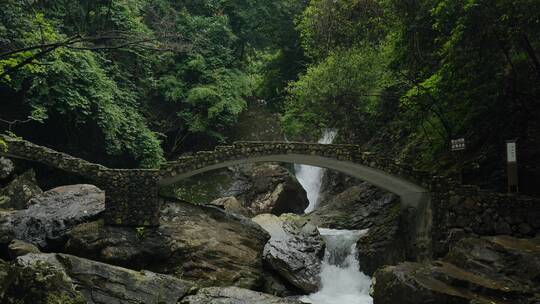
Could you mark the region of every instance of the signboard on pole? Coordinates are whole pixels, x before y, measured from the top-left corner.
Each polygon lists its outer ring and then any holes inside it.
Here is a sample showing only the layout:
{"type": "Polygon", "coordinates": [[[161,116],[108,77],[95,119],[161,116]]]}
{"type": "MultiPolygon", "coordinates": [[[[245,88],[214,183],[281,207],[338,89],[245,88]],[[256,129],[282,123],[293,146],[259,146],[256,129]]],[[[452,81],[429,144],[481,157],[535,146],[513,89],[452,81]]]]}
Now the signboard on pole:
{"type": "Polygon", "coordinates": [[[506,142],[507,169],[508,181],[508,193],[515,193],[519,191],[518,169],[517,160],[517,145],[516,140],[511,140],[506,142]]]}

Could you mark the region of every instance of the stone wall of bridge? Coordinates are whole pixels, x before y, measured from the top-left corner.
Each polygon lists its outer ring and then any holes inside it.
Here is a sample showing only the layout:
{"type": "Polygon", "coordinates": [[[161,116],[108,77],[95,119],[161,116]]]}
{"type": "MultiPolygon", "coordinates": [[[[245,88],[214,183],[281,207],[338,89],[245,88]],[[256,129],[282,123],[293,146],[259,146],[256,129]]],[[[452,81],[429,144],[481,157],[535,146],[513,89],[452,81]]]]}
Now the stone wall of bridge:
{"type": "Polygon", "coordinates": [[[159,213],[161,202],[157,192],[161,185],[234,162],[241,163],[261,160],[266,162],[268,156],[282,156],[289,161],[296,158],[285,158],[292,155],[299,159],[312,159],[313,165],[322,164],[316,161],[323,160],[344,164],[340,169],[347,171],[347,166],[359,165],[380,174],[386,174],[382,178],[403,180],[405,184],[412,184],[402,194],[402,202],[407,199],[407,191],[418,191],[423,196],[414,196],[413,199],[427,199],[426,204],[413,206],[407,205],[403,207],[409,217],[409,253],[411,257],[424,251],[439,256],[446,253],[449,244],[462,235],[474,234],[481,235],[509,234],[520,237],[533,236],[540,232],[540,199],[516,195],[509,195],[484,191],[472,186],[463,186],[450,179],[432,175],[428,172],[416,170],[405,164],[364,151],[357,145],[326,145],[306,143],[268,142],[238,142],[228,146],[220,146],[212,151],[204,151],[167,163],[159,170],[113,169],[96,164],[19,139],[1,136],[8,145],[8,151],[0,151],[0,155],[36,162],[87,178],[106,191],[107,198],[105,220],[112,225],[139,226],[159,226],[159,213]]]}
{"type": "Polygon", "coordinates": [[[159,170],[134,170],[112,169],[60,152],[17,138],[2,136],[8,147],[6,151],[0,151],[0,155],[35,162],[79,176],[89,180],[105,191],[107,196],[105,220],[110,224],[116,225],[139,226],[154,226],[159,225],[158,209],[160,204],[159,202],[157,181],[159,176],[159,170]]]}
{"type": "Polygon", "coordinates": [[[421,187],[430,188],[433,175],[426,171],[418,170],[407,164],[398,162],[393,159],[381,157],[374,153],[363,151],[361,147],[357,145],[302,143],[298,142],[236,142],[229,146],[218,146],[212,151],[200,151],[191,156],[182,157],[175,161],[167,163],[162,169],[160,173],[161,179],[166,179],[187,173],[196,171],[203,168],[233,160],[238,160],[247,159],[260,156],[275,155],[290,155],[294,154],[310,156],[317,156],[334,159],[338,161],[347,161],[382,171],[409,181],[421,187]]]}
{"type": "Polygon", "coordinates": [[[442,257],[447,253],[450,246],[461,239],[470,236],[486,236],[509,235],[519,238],[530,238],[540,234],[540,198],[526,196],[517,194],[499,193],[483,190],[475,186],[465,185],[453,185],[449,187],[447,183],[440,183],[440,187],[432,190],[432,202],[433,218],[432,235],[433,252],[436,257],[442,257]]]}

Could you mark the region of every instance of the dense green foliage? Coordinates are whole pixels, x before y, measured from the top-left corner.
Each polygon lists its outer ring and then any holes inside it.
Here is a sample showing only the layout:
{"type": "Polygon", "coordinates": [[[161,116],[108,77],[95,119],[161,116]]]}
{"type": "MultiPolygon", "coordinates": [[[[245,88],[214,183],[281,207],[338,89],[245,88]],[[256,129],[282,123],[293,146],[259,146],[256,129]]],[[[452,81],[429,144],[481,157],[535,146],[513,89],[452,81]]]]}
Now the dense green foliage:
{"type": "MultiPolygon", "coordinates": [[[[0,91],[7,104],[3,104],[1,118],[5,127],[32,140],[55,146],[90,159],[122,166],[157,167],[165,154],[172,154],[213,144],[224,140],[228,129],[247,106],[246,98],[252,96],[255,90],[273,92],[264,88],[263,78],[270,78],[259,67],[272,64],[272,60],[264,58],[261,54],[279,54],[291,44],[297,43],[294,34],[284,33],[292,28],[294,16],[302,7],[295,1],[187,1],[179,2],[164,0],[89,1],[22,1],[8,0],[3,2],[0,14],[0,91]]],[[[283,88],[297,73],[283,72],[279,65],[272,74],[285,74],[273,86],[283,88]]],[[[282,66],[290,69],[286,59],[282,66]]]]}
{"type": "Polygon", "coordinates": [[[405,72],[409,91],[401,98],[402,106],[407,109],[412,119],[419,119],[435,147],[441,150],[445,148],[450,138],[464,135],[472,128],[478,130],[473,142],[479,144],[495,134],[511,130],[507,136],[518,137],[520,131],[512,128],[514,124],[527,117],[535,107],[535,98],[539,96],[540,68],[535,50],[540,46],[540,40],[537,34],[540,26],[540,4],[536,1],[420,1],[414,6],[396,5],[398,12],[403,16],[399,29],[399,38],[396,44],[395,68],[405,72]],[[498,124],[489,126],[482,125],[486,117],[498,124]],[[414,49],[424,50],[422,54],[415,55],[414,49]],[[409,29],[413,26],[419,29],[415,34],[409,29]]]}
{"type": "Polygon", "coordinates": [[[284,123],[288,131],[299,133],[319,132],[324,127],[338,128],[343,136],[365,141],[378,132],[388,131],[390,127],[408,138],[409,153],[421,150],[420,154],[411,155],[415,161],[424,164],[443,164],[452,138],[467,137],[471,150],[469,157],[502,164],[500,148],[507,138],[520,138],[524,141],[534,141],[535,116],[539,116],[537,102],[540,92],[540,65],[538,50],[540,46],[540,1],[484,0],[338,0],[313,0],[300,17],[298,25],[305,51],[314,61],[299,80],[290,84],[284,123]]]}
{"type": "Polygon", "coordinates": [[[286,114],[284,116],[284,123],[292,133],[308,129],[319,130],[323,129],[327,126],[347,130],[356,129],[363,126],[359,124],[373,114],[381,92],[391,81],[391,77],[385,68],[385,58],[379,55],[383,48],[376,48],[369,46],[357,46],[349,49],[337,49],[333,51],[317,65],[311,66],[303,76],[289,87],[290,96],[286,114]],[[364,120],[358,118],[364,116],[364,120]]]}
{"type": "MultiPolygon", "coordinates": [[[[0,105],[0,120],[2,127],[35,141],[55,146],[89,159],[121,166],[156,167],[166,158],[226,141],[239,116],[251,104],[262,104],[282,114],[284,129],[290,134],[309,139],[325,128],[338,128],[343,140],[365,143],[383,150],[390,139],[394,156],[407,158],[429,168],[452,170],[457,160],[448,151],[451,138],[466,137],[469,149],[457,162],[473,164],[488,173],[503,169],[478,163],[501,163],[503,140],[517,138],[533,147],[525,157],[534,160],[538,155],[538,127],[540,85],[540,2],[533,0],[249,0],[205,0],[191,1],[150,0],[92,1],[42,0],[28,1],[5,0],[0,11],[0,96],[5,102],[0,105]]],[[[526,165],[533,172],[537,165],[526,165]]]]}

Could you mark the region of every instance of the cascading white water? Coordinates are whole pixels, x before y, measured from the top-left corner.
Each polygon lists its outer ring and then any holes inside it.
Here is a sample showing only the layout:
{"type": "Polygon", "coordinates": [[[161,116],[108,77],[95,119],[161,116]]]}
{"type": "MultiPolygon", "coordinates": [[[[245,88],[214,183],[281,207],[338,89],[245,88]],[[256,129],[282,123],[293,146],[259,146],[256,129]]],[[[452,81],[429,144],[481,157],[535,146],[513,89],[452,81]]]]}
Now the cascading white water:
{"type": "Polygon", "coordinates": [[[356,242],[368,230],[356,231],[326,229],[318,228],[326,243],[326,250],[324,259],[321,268],[321,289],[317,292],[308,296],[301,298],[302,302],[317,304],[372,304],[373,301],[369,294],[371,279],[363,273],[359,271],[360,267],[357,257],[356,242]]]}
{"type": "MultiPolygon", "coordinates": [[[[360,264],[357,258],[356,242],[367,230],[359,231],[337,230],[318,228],[326,243],[326,250],[320,273],[321,285],[321,289],[317,292],[301,299],[304,303],[323,304],[372,304],[373,300],[369,295],[369,290],[371,283],[371,279],[360,271],[360,264]]],[[[309,205],[305,210],[305,214],[313,211],[317,206],[319,198],[324,168],[316,167],[305,165],[295,165],[296,177],[307,193],[309,205]]],[[[327,144],[332,143],[337,133],[332,130],[326,130],[318,143],[327,144]]]]}
{"type": "MultiPolygon", "coordinates": [[[[296,177],[307,193],[309,204],[307,208],[305,209],[305,213],[309,213],[315,209],[317,205],[319,197],[323,174],[325,169],[320,167],[316,167],[307,165],[299,165],[295,164],[295,172],[296,177]]],[[[338,133],[334,130],[325,130],[321,138],[317,143],[324,144],[331,144],[338,133]]]]}

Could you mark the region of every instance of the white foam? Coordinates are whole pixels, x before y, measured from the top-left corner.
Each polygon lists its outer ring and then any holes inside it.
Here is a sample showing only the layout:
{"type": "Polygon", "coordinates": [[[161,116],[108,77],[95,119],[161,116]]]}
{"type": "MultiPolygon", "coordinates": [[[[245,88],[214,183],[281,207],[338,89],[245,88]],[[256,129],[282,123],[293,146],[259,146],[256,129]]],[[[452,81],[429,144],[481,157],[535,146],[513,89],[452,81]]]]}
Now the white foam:
{"type": "Polygon", "coordinates": [[[320,277],[321,281],[321,289],[317,292],[308,296],[301,298],[302,302],[317,304],[372,304],[373,301],[369,294],[371,279],[366,275],[360,271],[360,265],[357,258],[356,241],[368,230],[358,231],[323,229],[318,229],[326,242],[326,250],[324,260],[322,264],[320,277]]]}

